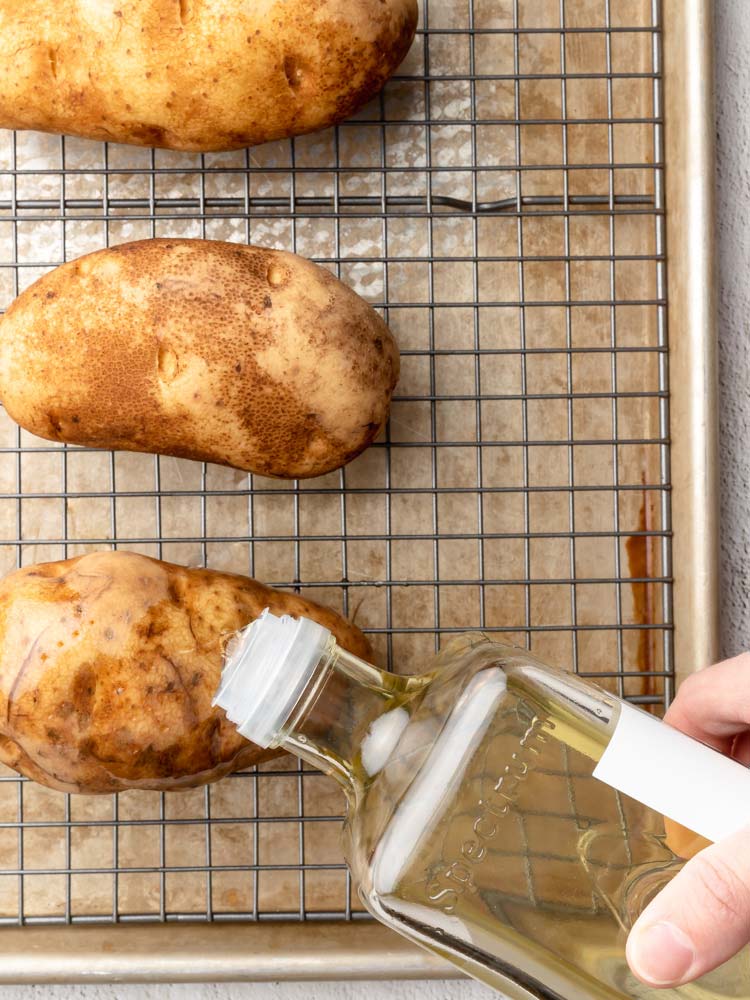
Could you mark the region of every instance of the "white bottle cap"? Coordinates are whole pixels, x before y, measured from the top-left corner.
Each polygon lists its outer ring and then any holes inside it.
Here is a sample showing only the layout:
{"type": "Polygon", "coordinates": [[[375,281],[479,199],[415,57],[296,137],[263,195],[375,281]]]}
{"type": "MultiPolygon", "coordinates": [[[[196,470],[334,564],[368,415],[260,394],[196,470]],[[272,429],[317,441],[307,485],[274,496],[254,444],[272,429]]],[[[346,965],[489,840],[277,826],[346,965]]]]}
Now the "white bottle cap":
{"type": "Polygon", "coordinates": [[[312,677],[316,666],[324,655],[331,639],[331,631],[308,618],[276,617],[266,608],[257,619],[241,632],[228,646],[220,683],[212,704],[221,707],[242,736],[263,748],[279,745],[283,736],[283,728],[312,677]]]}

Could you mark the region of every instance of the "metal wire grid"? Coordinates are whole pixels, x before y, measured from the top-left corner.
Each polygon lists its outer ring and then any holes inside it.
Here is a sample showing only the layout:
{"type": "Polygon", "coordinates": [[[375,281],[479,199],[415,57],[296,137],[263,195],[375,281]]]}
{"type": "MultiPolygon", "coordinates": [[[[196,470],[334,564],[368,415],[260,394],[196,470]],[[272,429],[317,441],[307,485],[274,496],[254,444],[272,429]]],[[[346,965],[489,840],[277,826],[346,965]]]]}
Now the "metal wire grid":
{"type": "MultiPolygon", "coordinates": [[[[665,861],[670,854],[654,836],[650,837],[650,815],[642,805],[612,789],[603,790],[599,781],[591,775],[590,763],[582,754],[563,745],[552,743],[545,748],[545,760],[534,768],[534,779],[522,789],[512,814],[506,842],[494,847],[492,866],[502,874],[482,893],[498,918],[512,924],[514,908],[550,912],[556,922],[562,914],[601,915],[608,923],[634,867],[647,851],[658,852],[665,861]]],[[[455,816],[457,823],[472,824],[473,814],[455,816]]],[[[510,753],[517,742],[508,740],[510,753]]],[[[540,943],[547,943],[540,933],[540,943]]]]}
{"type": "MultiPolygon", "coordinates": [[[[446,634],[480,626],[597,678],[637,702],[663,704],[672,677],[668,402],[663,190],[661,25],[659,0],[513,0],[493,4],[428,0],[411,59],[369,110],[326,134],[225,157],[186,157],[53,138],[11,135],[0,179],[0,227],[10,242],[0,279],[5,304],[43,270],[100,245],[150,235],[192,235],[280,245],[325,263],[383,311],[401,342],[405,369],[389,433],[355,464],[318,482],[283,484],[174,460],[60,448],[2,424],[4,568],[114,544],[181,562],[238,570],[355,612],[383,657],[395,667],[417,667],[446,634]],[[650,109],[637,115],[622,109],[629,87],[649,92],[650,109]],[[580,131],[603,135],[602,157],[581,159],[580,131]],[[576,112],[595,87],[605,112],[576,112]],[[630,546],[644,554],[641,571],[625,571],[630,546]],[[640,291],[622,277],[630,264],[646,277],[640,291]],[[603,233],[604,245],[584,244],[582,226],[603,233]],[[594,40],[600,52],[593,70],[580,66],[594,40]],[[636,245],[623,248],[619,227],[632,224],[636,245]],[[560,323],[559,336],[540,335],[540,322],[560,323]],[[628,65],[632,53],[648,53],[648,65],[628,65]],[[622,156],[623,127],[637,137],[622,156]],[[511,406],[515,416],[498,420],[492,409],[511,406]],[[579,284],[594,272],[597,295],[579,284]],[[545,241],[552,229],[563,242],[550,250],[545,241]],[[518,375],[509,389],[501,365],[518,375]],[[592,430],[590,411],[606,426],[592,430]]],[[[126,795],[95,801],[52,794],[9,773],[0,781],[0,920],[5,923],[204,919],[356,918],[349,879],[336,850],[341,803],[324,791],[320,776],[284,761],[186,795],[126,795]]]]}

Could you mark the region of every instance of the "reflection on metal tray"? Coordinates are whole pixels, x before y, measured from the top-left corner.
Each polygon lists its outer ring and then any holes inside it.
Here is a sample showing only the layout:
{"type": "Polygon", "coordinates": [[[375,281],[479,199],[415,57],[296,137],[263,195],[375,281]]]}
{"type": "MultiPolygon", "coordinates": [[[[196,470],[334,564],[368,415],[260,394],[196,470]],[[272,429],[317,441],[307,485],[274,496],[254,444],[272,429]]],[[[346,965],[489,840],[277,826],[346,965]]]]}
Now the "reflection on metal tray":
{"type": "MultiPolygon", "coordinates": [[[[483,627],[658,711],[669,697],[674,676],[671,460],[679,452],[675,542],[702,582],[706,613],[700,626],[685,612],[675,638],[700,661],[712,654],[714,603],[711,420],[710,294],[706,280],[710,206],[699,198],[710,164],[704,3],[676,3],[667,22],[656,0],[424,0],[417,42],[397,76],[357,119],[322,133],[240,152],[199,156],[114,146],[36,134],[0,134],[0,308],[49,267],[103,245],[152,236],[191,236],[254,242],[292,250],[326,264],[385,314],[402,348],[403,372],[387,435],[345,470],[315,481],[284,483],[169,458],[61,447],[29,436],[0,414],[0,570],[113,545],[179,562],[247,573],[340,607],[371,635],[381,662],[403,672],[419,668],[448,633],[483,627]],[[669,385],[666,244],[672,211],[693,228],[694,252],[677,245],[670,260],[669,288],[689,289],[691,317],[681,310],[675,365],[692,376],[669,385]],[[665,89],[680,132],[691,92],[692,145],[665,120],[665,89]],[[667,205],[664,171],[669,154],[676,182],[667,205]],[[701,170],[687,176],[687,147],[701,170]]],[[[284,758],[204,789],[170,794],[131,792],[115,797],[66,797],[4,772],[0,778],[0,923],[1,964],[0,979],[231,978],[448,974],[440,963],[365,922],[338,849],[342,799],[323,777],[284,758]]],[[[686,583],[675,613],[695,607],[698,591],[686,583]]]]}

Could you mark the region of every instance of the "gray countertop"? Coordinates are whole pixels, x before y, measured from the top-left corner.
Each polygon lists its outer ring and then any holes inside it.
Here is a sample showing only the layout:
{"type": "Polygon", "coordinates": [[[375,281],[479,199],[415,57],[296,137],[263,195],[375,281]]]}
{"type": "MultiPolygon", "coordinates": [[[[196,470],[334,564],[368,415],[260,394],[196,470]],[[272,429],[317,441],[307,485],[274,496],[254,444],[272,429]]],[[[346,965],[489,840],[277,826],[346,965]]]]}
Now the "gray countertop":
{"type": "MultiPolygon", "coordinates": [[[[750,337],[747,332],[750,314],[750,226],[747,221],[750,204],[750,83],[750,0],[717,0],[717,121],[718,143],[718,245],[720,272],[720,383],[722,562],[722,628],[724,651],[727,656],[750,647],[750,602],[746,581],[750,573],[750,402],[750,337]]],[[[474,983],[437,982],[429,983],[386,983],[209,985],[46,987],[4,988],[2,1000],[28,1000],[41,996],[50,1000],[188,1000],[365,1000],[476,1000],[491,995],[487,989],[474,983]]]]}
{"type": "Polygon", "coordinates": [[[750,499],[747,492],[750,479],[750,401],[748,391],[750,368],[750,340],[747,327],[750,314],[750,284],[748,280],[748,261],[750,257],[750,228],[747,217],[750,206],[750,117],[747,110],[750,99],[750,66],[746,57],[750,40],[750,4],[745,0],[717,0],[717,39],[718,237],[720,284],[720,413],[722,612],[723,652],[729,656],[750,647],[750,609],[746,582],[750,568],[750,499]]]}
{"type": "Polygon", "coordinates": [[[141,985],[113,986],[5,987],[0,993],[4,1000],[103,1000],[490,1000],[495,995],[488,988],[473,982],[437,981],[433,982],[323,983],[283,983],[211,985],[199,986],[188,984],[153,986],[141,985]]]}

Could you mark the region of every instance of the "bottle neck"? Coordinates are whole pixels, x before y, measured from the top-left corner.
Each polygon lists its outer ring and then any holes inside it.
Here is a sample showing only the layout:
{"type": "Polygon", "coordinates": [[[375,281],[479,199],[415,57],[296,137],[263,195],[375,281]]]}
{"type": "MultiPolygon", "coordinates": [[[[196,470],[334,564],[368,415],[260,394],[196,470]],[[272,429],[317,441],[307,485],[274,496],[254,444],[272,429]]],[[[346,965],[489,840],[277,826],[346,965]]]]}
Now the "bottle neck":
{"type": "Polygon", "coordinates": [[[382,671],[331,642],[318,664],[286,725],[279,745],[336,778],[350,797],[379,771],[395,745],[409,717],[405,705],[426,682],[424,678],[406,678],[382,671]]]}

